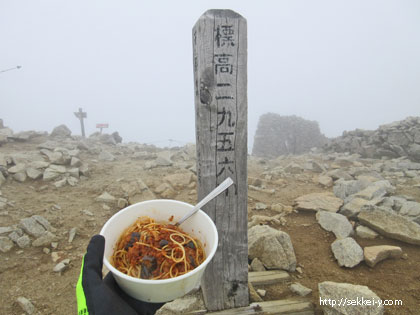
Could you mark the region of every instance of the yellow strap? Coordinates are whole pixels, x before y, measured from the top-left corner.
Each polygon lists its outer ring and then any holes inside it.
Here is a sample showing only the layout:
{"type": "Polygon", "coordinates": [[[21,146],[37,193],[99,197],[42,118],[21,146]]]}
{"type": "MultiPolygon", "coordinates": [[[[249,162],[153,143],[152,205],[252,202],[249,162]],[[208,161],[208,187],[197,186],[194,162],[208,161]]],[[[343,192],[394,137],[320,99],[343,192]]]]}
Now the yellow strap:
{"type": "Polygon", "coordinates": [[[89,313],[87,308],[85,294],[83,289],[82,280],[83,271],[84,265],[84,257],[83,257],[80,274],[78,280],[76,287],[76,294],[78,311],[78,315],[88,315],[89,313]]]}

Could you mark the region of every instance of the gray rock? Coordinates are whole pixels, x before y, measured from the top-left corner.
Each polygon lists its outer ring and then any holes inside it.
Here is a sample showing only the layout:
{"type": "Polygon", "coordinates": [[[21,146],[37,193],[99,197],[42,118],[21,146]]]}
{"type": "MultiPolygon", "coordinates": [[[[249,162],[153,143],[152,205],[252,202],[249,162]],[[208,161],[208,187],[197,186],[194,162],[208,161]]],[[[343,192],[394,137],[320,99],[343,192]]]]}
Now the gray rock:
{"type": "Polygon", "coordinates": [[[156,166],[157,167],[161,167],[172,166],[173,163],[167,159],[163,157],[158,157],[154,162],[156,166]]]}
{"type": "Polygon", "coordinates": [[[141,160],[153,160],[157,158],[157,157],[156,153],[144,151],[139,151],[141,152],[134,152],[132,156],[131,155],[132,159],[141,160]]]}
{"type": "Polygon", "coordinates": [[[10,239],[14,242],[17,243],[18,239],[24,235],[23,231],[21,229],[17,228],[14,230],[8,235],[9,239],[10,239]]]}
{"type": "Polygon", "coordinates": [[[41,178],[43,174],[42,172],[35,168],[30,167],[26,169],[26,173],[29,178],[35,180],[41,178]]]}
{"type": "Polygon", "coordinates": [[[115,156],[109,152],[107,151],[101,151],[98,157],[99,160],[104,161],[112,161],[116,160],[115,156]]]}
{"type": "Polygon", "coordinates": [[[81,213],[89,216],[93,216],[93,213],[91,211],[84,209],[80,211],[82,212],[81,213]]]}
{"type": "Polygon", "coordinates": [[[72,243],[73,240],[77,233],[77,229],[78,228],[74,227],[69,231],[69,234],[68,243],[72,243]]]}
{"type": "Polygon", "coordinates": [[[267,205],[261,202],[257,202],[255,205],[255,210],[265,210],[267,209],[267,205]]]}
{"type": "Polygon", "coordinates": [[[332,177],[324,175],[322,175],[318,177],[318,183],[325,187],[329,187],[333,186],[333,181],[332,177]]]}
{"type": "Polygon", "coordinates": [[[343,204],[343,202],[341,199],[337,198],[332,194],[328,192],[323,193],[313,193],[301,196],[295,199],[296,210],[322,211],[337,212],[343,204]]]}
{"type": "Polygon", "coordinates": [[[22,163],[20,163],[16,165],[9,168],[8,171],[10,174],[14,174],[18,173],[25,172],[26,168],[26,165],[22,163]]]}
{"type": "Polygon", "coordinates": [[[306,296],[312,293],[312,290],[304,286],[299,283],[294,283],[289,286],[289,287],[292,292],[297,294],[300,296],[306,296]]]}
{"type": "Polygon", "coordinates": [[[353,234],[353,228],[351,224],[345,216],[337,213],[333,213],[324,211],[317,211],[316,218],[321,227],[327,231],[335,233],[336,239],[345,238],[353,234]]]}
{"type": "Polygon", "coordinates": [[[74,186],[80,181],[77,178],[70,176],[66,178],[67,182],[70,186],[74,186]]]}
{"type": "Polygon", "coordinates": [[[65,166],[51,164],[48,168],[46,168],[43,174],[43,180],[45,181],[49,181],[55,179],[66,172],[66,170],[65,166]]]}
{"type": "Polygon", "coordinates": [[[28,235],[24,234],[26,235],[24,235],[20,237],[16,240],[16,244],[21,248],[26,248],[31,246],[31,241],[28,235]]]}
{"type": "Polygon", "coordinates": [[[263,264],[258,258],[254,258],[251,263],[250,265],[253,272],[254,271],[266,271],[266,270],[263,264]]]}
{"type": "Polygon", "coordinates": [[[352,237],[348,237],[343,239],[339,239],[335,241],[331,244],[331,248],[334,254],[334,255],[338,262],[339,266],[343,266],[351,268],[359,264],[364,259],[363,250],[352,237]]]}
{"type": "Polygon", "coordinates": [[[26,298],[21,296],[17,298],[17,302],[24,312],[29,315],[36,313],[36,309],[34,305],[26,298]]]}
{"type": "Polygon", "coordinates": [[[0,186],[2,186],[6,181],[6,179],[2,173],[1,171],[0,174],[0,186]]]}
{"type": "Polygon", "coordinates": [[[108,193],[109,192],[105,192],[96,198],[96,201],[108,203],[112,203],[116,202],[116,198],[108,193]]]}
{"type": "Polygon", "coordinates": [[[78,167],[82,165],[82,163],[80,159],[76,157],[72,157],[70,162],[70,166],[73,167],[78,167]]]}
{"type": "Polygon", "coordinates": [[[39,223],[47,230],[55,233],[56,229],[52,227],[48,220],[43,217],[39,215],[33,215],[32,218],[33,218],[39,223]]]}
{"type": "Polygon", "coordinates": [[[3,236],[0,236],[0,251],[4,253],[5,253],[11,250],[13,247],[14,246],[12,241],[7,237],[3,236]]]}
{"type": "MultiPolygon", "coordinates": [[[[28,167],[30,168],[37,169],[35,170],[43,169],[47,168],[50,164],[49,162],[41,161],[33,161],[31,162],[30,162],[28,167]]],[[[29,177],[29,174],[28,175],[29,177]]]]}
{"type": "Polygon", "coordinates": [[[70,137],[71,135],[71,131],[66,125],[62,124],[54,128],[50,135],[52,137],[62,137],[62,138],[66,137],[70,137]]]}
{"type": "Polygon", "coordinates": [[[378,235],[378,233],[367,227],[360,225],[356,227],[356,235],[361,238],[366,239],[375,239],[378,235]]]}
{"type": "Polygon", "coordinates": [[[359,314],[380,315],[384,314],[384,308],[379,297],[366,286],[355,285],[347,283],[339,283],[327,281],[318,284],[320,300],[320,304],[325,315],[337,315],[341,314],[354,315],[359,314]],[[371,305],[361,305],[361,299],[365,300],[376,301],[371,305]],[[333,306],[331,302],[336,303],[333,306]],[[347,301],[350,303],[343,303],[347,301]],[[354,302],[354,304],[349,302],[354,302]]]}
{"type": "Polygon", "coordinates": [[[43,235],[42,235],[32,242],[32,246],[36,247],[45,246],[49,246],[51,243],[52,242],[56,240],[56,236],[52,233],[48,231],[45,231],[43,235]]]}
{"type": "Polygon", "coordinates": [[[54,183],[54,185],[56,188],[60,188],[65,186],[67,182],[67,179],[65,178],[63,178],[59,180],[54,183]]]}
{"type": "Polygon", "coordinates": [[[391,211],[387,211],[378,207],[376,207],[370,210],[363,210],[359,213],[358,218],[361,223],[368,226],[382,235],[408,243],[418,245],[420,245],[420,225],[403,216],[397,214],[391,211]]]}
{"type": "Polygon", "coordinates": [[[90,171],[88,165],[89,164],[83,164],[79,167],[79,171],[81,175],[88,177],[90,175],[90,171]]]}
{"type": "Polygon", "coordinates": [[[296,267],[296,259],[292,243],[288,234],[264,225],[262,226],[258,225],[249,229],[248,234],[248,254],[250,259],[258,258],[264,265],[268,269],[282,269],[290,271],[294,271],[296,267]]]}
{"type": "Polygon", "coordinates": [[[201,293],[201,291],[197,291],[197,292],[186,295],[184,297],[176,299],[170,302],[164,304],[155,314],[158,315],[176,315],[192,313],[194,311],[201,311],[206,309],[204,305],[203,299],[201,293]]]}
{"type": "Polygon", "coordinates": [[[190,184],[193,180],[193,174],[190,172],[186,172],[184,173],[177,173],[168,175],[163,178],[164,181],[169,183],[173,188],[178,189],[183,189],[190,184]]]}
{"type": "Polygon", "coordinates": [[[40,237],[45,233],[46,229],[38,222],[32,217],[28,217],[30,218],[25,218],[20,220],[20,225],[25,232],[35,237],[40,237]]]}
{"type": "Polygon", "coordinates": [[[303,167],[298,164],[294,162],[293,162],[289,164],[284,168],[284,170],[286,173],[295,174],[299,174],[303,172],[304,171],[303,167]]]}
{"type": "Polygon", "coordinates": [[[53,269],[53,271],[58,273],[61,272],[65,271],[69,266],[70,260],[71,259],[65,259],[63,260],[56,265],[55,266],[53,269]]]}
{"type": "Polygon", "coordinates": [[[45,142],[38,145],[37,148],[42,149],[53,150],[60,145],[58,143],[54,141],[49,140],[45,142]]]}
{"type": "Polygon", "coordinates": [[[23,182],[25,181],[27,177],[26,172],[21,172],[13,174],[13,179],[19,182],[23,182]]]}
{"type": "Polygon", "coordinates": [[[284,216],[283,218],[283,214],[278,214],[280,215],[273,216],[253,215],[249,221],[248,224],[248,228],[250,228],[257,225],[265,225],[269,224],[276,225],[284,225],[286,222],[284,216]]]}
{"type": "Polygon", "coordinates": [[[419,144],[414,143],[409,146],[408,153],[409,157],[413,159],[415,161],[420,161],[420,144],[419,144]]]}
{"type": "Polygon", "coordinates": [[[67,170],[67,173],[71,176],[75,178],[79,178],[79,168],[71,168],[67,170]]]}
{"type": "Polygon", "coordinates": [[[419,224],[420,224],[420,203],[412,201],[407,201],[402,204],[402,205],[400,209],[399,214],[405,216],[410,219],[419,224]]]}
{"type": "Polygon", "coordinates": [[[351,200],[343,205],[339,212],[347,217],[352,218],[358,217],[357,216],[357,215],[365,205],[369,204],[369,202],[371,201],[360,198],[352,198],[351,200]]]}
{"type": "Polygon", "coordinates": [[[326,175],[331,177],[335,180],[341,180],[339,179],[346,180],[353,180],[354,178],[347,172],[341,169],[336,169],[327,172],[326,175]]]}
{"type": "Polygon", "coordinates": [[[371,184],[369,181],[359,180],[338,180],[337,182],[336,180],[334,187],[333,186],[333,191],[336,197],[343,199],[360,191],[364,189],[370,185],[371,184]]]}
{"type": "Polygon", "coordinates": [[[389,181],[385,180],[380,180],[382,181],[377,181],[373,183],[364,189],[360,191],[353,195],[356,197],[368,200],[372,200],[372,199],[384,197],[386,195],[395,191],[395,187],[391,185],[389,181]]]}
{"type": "Polygon", "coordinates": [[[373,267],[379,262],[388,258],[400,258],[402,255],[402,251],[400,247],[394,246],[384,245],[380,245],[378,246],[372,246],[364,247],[364,257],[365,261],[368,266],[373,267]]]}
{"type": "Polygon", "coordinates": [[[6,226],[8,227],[0,227],[0,235],[9,233],[15,230],[14,229],[14,228],[10,226],[6,226]]]}
{"type": "Polygon", "coordinates": [[[405,197],[401,196],[388,196],[390,197],[386,197],[377,205],[380,205],[382,207],[390,208],[395,211],[398,212],[399,212],[402,206],[407,200],[405,197]]]}

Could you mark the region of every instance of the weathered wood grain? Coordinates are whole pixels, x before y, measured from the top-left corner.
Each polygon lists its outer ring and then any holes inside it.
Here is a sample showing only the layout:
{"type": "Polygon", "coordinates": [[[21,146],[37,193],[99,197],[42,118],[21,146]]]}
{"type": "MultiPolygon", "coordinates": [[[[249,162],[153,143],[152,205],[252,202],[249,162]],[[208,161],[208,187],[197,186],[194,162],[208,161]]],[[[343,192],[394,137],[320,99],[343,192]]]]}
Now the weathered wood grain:
{"type": "Polygon", "coordinates": [[[271,270],[273,271],[250,272],[249,271],[248,278],[249,282],[251,282],[254,286],[259,285],[266,285],[280,283],[290,280],[290,276],[286,271],[276,270],[271,270]]]}
{"type": "Polygon", "coordinates": [[[247,32],[246,19],[231,10],[209,10],[200,17],[193,29],[193,58],[195,97],[198,199],[201,199],[226,178],[231,177],[235,184],[228,189],[226,194],[221,194],[202,209],[215,221],[219,235],[219,247],[203,278],[202,286],[206,307],[210,310],[218,310],[249,305],[247,260],[248,256],[247,235],[247,32]]]}
{"type": "Polygon", "coordinates": [[[202,313],[206,311],[201,311],[190,313],[196,315],[200,314],[221,315],[246,315],[250,314],[254,315],[259,314],[282,314],[305,315],[314,315],[314,307],[309,299],[304,299],[298,298],[296,299],[289,299],[269,301],[259,302],[253,303],[246,307],[225,310],[216,312],[202,313]]]}

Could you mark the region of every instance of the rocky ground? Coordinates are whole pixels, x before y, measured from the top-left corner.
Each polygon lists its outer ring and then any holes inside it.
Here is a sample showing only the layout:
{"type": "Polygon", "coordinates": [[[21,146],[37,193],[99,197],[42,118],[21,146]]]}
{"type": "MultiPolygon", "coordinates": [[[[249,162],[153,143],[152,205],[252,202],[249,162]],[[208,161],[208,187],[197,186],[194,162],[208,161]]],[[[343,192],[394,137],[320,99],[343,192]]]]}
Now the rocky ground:
{"type": "MultiPolygon", "coordinates": [[[[43,314],[76,314],[75,288],[80,268],[81,260],[91,236],[98,233],[109,217],[128,204],[154,198],[169,198],[196,203],[195,148],[191,146],[168,150],[137,144],[121,144],[111,136],[98,136],[84,140],[64,135],[57,137],[34,133],[21,138],[10,138],[0,148],[0,229],[0,314],[21,314],[25,311],[43,314]]],[[[293,251],[281,268],[289,271],[293,280],[286,284],[257,287],[264,301],[299,296],[289,287],[293,283],[298,283],[313,291],[309,295],[318,314],[322,312],[319,305],[320,283],[327,281],[366,286],[380,298],[402,300],[403,306],[385,306],[385,314],[417,314],[420,303],[420,210],[420,164],[411,162],[403,158],[383,160],[363,159],[354,154],[313,154],[282,157],[272,160],[249,157],[248,169],[249,187],[248,213],[250,230],[263,225],[289,234],[293,251]],[[378,245],[390,245],[392,248],[374,248],[378,245]]],[[[249,257],[254,268],[276,268],[261,253],[260,257],[249,257]]]]}

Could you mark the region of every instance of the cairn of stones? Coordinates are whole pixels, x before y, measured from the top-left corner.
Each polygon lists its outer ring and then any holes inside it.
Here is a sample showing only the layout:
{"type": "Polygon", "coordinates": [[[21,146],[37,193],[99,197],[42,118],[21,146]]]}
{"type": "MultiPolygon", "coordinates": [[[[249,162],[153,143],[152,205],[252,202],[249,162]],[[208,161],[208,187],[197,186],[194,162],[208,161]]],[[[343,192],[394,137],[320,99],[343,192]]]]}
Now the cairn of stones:
{"type": "Polygon", "coordinates": [[[253,150],[252,154],[256,156],[272,158],[282,155],[295,154],[300,154],[308,152],[314,147],[321,147],[327,142],[327,138],[320,132],[318,122],[306,120],[296,116],[283,116],[272,113],[267,113],[260,117],[254,140],[253,150]]]}
{"type": "Polygon", "coordinates": [[[364,158],[391,158],[406,157],[415,162],[420,162],[420,117],[409,117],[404,120],[391,123],[380,126],[377,130],[367,130],[357,129],[353,131],[343,132],[342,136],[331,140],[324,148],[328,152],[347,152],[359,154],[364,158]]]}

